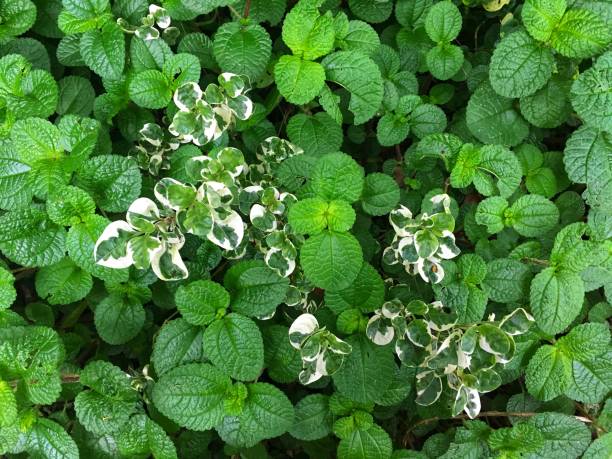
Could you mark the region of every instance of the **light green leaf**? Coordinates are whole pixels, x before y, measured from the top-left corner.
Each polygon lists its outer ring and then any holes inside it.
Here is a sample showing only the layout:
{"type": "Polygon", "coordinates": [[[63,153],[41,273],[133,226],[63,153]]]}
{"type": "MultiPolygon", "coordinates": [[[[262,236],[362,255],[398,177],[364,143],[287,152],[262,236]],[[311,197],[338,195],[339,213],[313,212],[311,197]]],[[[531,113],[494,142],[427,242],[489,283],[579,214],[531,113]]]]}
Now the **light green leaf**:
{"type": "Polygon", "coordinates": [[[389,459],[393,450],[391,439],[385,430],[375,424],[366,430],[360,429],[354,430],[349,436],[341,440],[338,447],[338,459],[389,459]]]}
{"type": "Polygon", "coordinates": [[[544,437],[544,443],[542,447],[527,456],[529,459],[552,457],[563,459],[574,459],[580,456],[587,447],[591,441],[591,433],[588,427],[583,423],[574,417],[560,413],[549,412],[537,414],[527,421],[534,426],[544,437]]]}
{"type": "Polygon", "coordinates": [[[484,143],[513,146],[522,142],[528,134],[529,126],[514,108],[512,99],[500,96],[493,90],[489,84],[483,83],[472,95],[468,103],[466,115],[467,125],[472,134],[484,143]]]}
{"type": "Polygon", "coordinates": [[[345,200],[351,203],[358,200],[362,193],[364,182],[364,170],[355,160],[345,153],[338,152],[328,154],[319,159],[311,173],[310,182],[313,190],[316,195],[327,200],[345,200]]]}
{"type": "Polygon", "coordinates": [[[282,37],[284,42],[292,51],[295,55],[307,60],[314,60],[331,52],[333,48],[334,40],[335,36],[331,11],[324,15],[320,15],[318,8],[323,2],[319,0],[312,1],[308,0],[302,0],[285,16],[282,29],[282,37]]]}
{"type": "Polygon", "coordinates": [[[49,419],[42,418],[38,418],[25,437],[25,448],[29,455],[33,459],[53,458],[60,459],[79,459],[79,450],[75,442],[69,434],[57,423],[49,419]]]}
{"type": "Polygon", "coordinates": [[[325,303],[335,314],[339,314],[347,309],[356,308],[364,312],[370,312],[375,310],[381,306],[384,300],[385,294],[385,285],[379,273],[369,263],[363,263],[361,270],[355,279],[349,286],[344,289],[336,291],[326,291],[325,296],[325,303]]]}
{"type": "Polygon", "coordinates": [[[100,155],[88,159],[76,175],[76,185],[83,189],[91,195],[101,209],[111,212],[122,212],[127,210],[130,204],[140,196],[141,184],[141,175],[134,159],[117,155],[100,155]]]}
{"type": "Polygon", "coordinates": [[[495,301],[505,303],[517,302],[524,298],[529,293],[529,287],[532,276],[529,266],[517,260],[509,258],[499,258],[493,260],[487,264],[487,273],[483,283],[487,288],[490,298],[495,301]]]}
{"type": "Polygon", "coordinates": [[[117,345],[126,343],[137,335],[143,327],[146,315],[141,302],[136,299],[126,295],[120,295],[115,293],[111,293],[96,306],[94,313],[94,320],[96,329],[101,338],[106,342],[110,344],[117,345]]]}
{"type": "Polygon", "coordinates": [[[521,235],[529,237],[535,237],[544,234],[549,231],[557,224],[559,217],[559,210],[553,203],[542,196],[538,195],[525,195],[518,199],[508,210],[506,217],[514,229],[521,235]]]}
{"type": "Polygon", "coordinates": [[[430,72],[436,79],[443,81],[452,78],[462,67],[464,60],[463,50],[459,47],[455,45],[447,43],[440,43],[428,51],[426,55],[426,62],[430,72]]]}
{"type": "Polygon", "coordinates": [[[64,257],[65,251],[66,231],[50,221],[45,213],[35,208],[28,208],[23,210],[8,212],[0,217],[0,227],[4,228],[0,238],[0,249],[7,258],[14,262],[27,267],[39,267],[51,265],[59,261],[64,257]]]}
{"type": "Polygon", "coordinates": [[[525,382],[529,393],[539,400],[546,401],[551,400],[564,392],[570,383],[571,373],[571,360],[561,351],[553,346],[545,345],[538,349],[538,350],[530,360],[526,370],[525,382]]]}
{"type": "Polygon", "coordinates": [[[572,374],[570,384],[566,390],[565,395],[574,400],[586,403],[599,403],[603,401],[612,386],[612,370],[609,363],[612,356],[612,352],[609,351],[588,361],[572,360],[572,374]]]}
{"type": "Polygon", "coordinates": [[[579,115],[587,124],[612,133],[612,52],[608,52],[599,57],[594,65],[581,74],[572,84],[570,98],[573,106],[579,115]]]}
{"type": "Polygon", "coordinates": [[[80,300],[86,296],[92,288],[93,284],[91,275],[77,266],[69,257],[64,259],[52,265],[41,268],[36,275],[35,283],[37,294],[43,299],[47,300],[49,304],[53,305],[73,303],[80,300]]]}
{"type": "Polygon", "coordinates": [[[264,359],[263,341],[258,327],[251,319],[236,313],[231,313],[209,325],[204,331],[203,340],[204,353],[213,364],[234,379],[244,381],[251,381],[256,379],[263,369],[264,359]]]}
{"type": "Polygon", "coordinates": [[[384,94],[383,82],[377,65],[368,57],[360,52],[352,51],[339,51],[326,56],[321,63],[325,69],[327,79],[340,85],[351,93],[348,109],[354,114],[354,124],[358,125],[364,123],[373,117],[379,108],[384,94]]]}
{"type": "Polygon", "coordinates": [[[361,269],[363,262],[363,256],[361,247],[357,239],[349,233],[338,233],[330,231],[325,231],[309,238],[301,249],[300,258],[306,277],[318,287],[328,290],[336,291],[346,288],[355,280],[361,269]]]}
{"type": "Polygon", "coordinates": [[[14,286],[14,282],[15,280],[13,274],[8,270],[3,267],[0,267],[0,310],[2,310],[10,308],[17,296],[16,290],[14,286]]]}
{"type": "Polygon", "coordinates": [[[282,391],[271,384],[263,383],[254,383],[247,386],[248,393],[241,413],[237,416],[226,416],[216,428],[222,440],[231,445],[242,447],[251,447],[262,440],[279,436],[286,432],[292,425],[294,418],[294,410],[292,404],[282,391]]]}
{"type": "Polygon", "coordinates": [[[204,329],[189,324],[186,320],[180,318],[171,321],[162,326],[154,341],[151,359],[156,372],[160,376],[181,365],[191,363],[198,363],[203,361],[202,333],[204,329]]]}
{"type": "Polygon", "coordinates": [[[399,187],[395,180],[388,175],[380,173],[372,173],[365,176],[364,186],[361,198],[361,202],[363,210],[370,215],[379,216],[387,214],[397,206],[400,198],[400,192],[399,187]]]}
{"type": "Polygon", "coordinates": [[[584,298],[584,288],[582,280],[578,274],[564,271],[555,271],[555,268],[547,268],[535,276],[531,285],[530,297],[531,309],[539,328],[549,334],[553,335],[562,331],[569,325],[580,312],[584,298]]]}
{"type": "Polygon", "coordinates": [[[132,388],[127,374],[109,362],[98,360],[89,363],[80,374],[80,382],[90,389],[79,392],[75,400],[74,405],[78,420],[88,431],[100,435],[118,431],[128,420],[135,407],[138,393],[132,388]]]}
{"type": "Polygon", "coordinates": [[[86,65],[94,71],[95,73],[104,78],[116,79],[121,77],[124,68],[125,60],[125,41],[123,32],[117,24],[111,21],[104,24],[100,30],[90,30],[84,33],[81,39],[80,46],[80,53],[86,65]]]}
{"type": "Polygon", "coordinates": [[[289,119],[287,126],[287,135],[289,140],[303,149],[306,154],[318,156],[338,151],[342,145],[343,137],[342,127],[325,112],[318,112],[311,116],[302,113],[295,115],[289,119]]]}
{"type": "Polygon", "coordinates": [[[207,430],[219,424],[224,416],[224,398],[227,391],[231,386],[231,379],[216,368],[209,364],[194,363],[180,366],[171,370],[160,377],[153,390],[153,402],[156,408],[166,416],[178,424],[192,430],[201,431],[207,430]]]}
{"type": "Polygon", "coordinates": [[[607,23],[597,14],[591,11],[584,9],[570,9],[563,16],[561,20],[554,29],[550,38],[550,41],[554,49],[564,56],[572,58],[584,59],[600,53],[607,47],[612,40],[612,31],[607,23]]]}
{"type": "Polygon", "coordinates": [[[317,440],[325,437],[332,432],[332,426],[333,416],[330,411],[329,404],[329,397],[322,394],[312,394],[304,397],[295,405],[295,419],[292,426],[289,431],[292,436],[300,440],[309,441],[317,440]]]}
{"type": "Polygon", "coordinates": [[[342,366],[332,377],[337,390],[343,395],[358,403],[368,403],[376,401],[391,384],[396,368],[392,351],[389,347],[383,347],[376,345],[363,335],[353,335],[346,340],[352,347],[352,352],[346,357],[342,366]]]}
{"type": "Polygon", "coordinates": [[[495,49],[491,60],[489,76],[492,88],[501,96],[513,98],[531,95],[544,86],[549,79],[552,73],[554,61],[551,50],[533,39],[523,29],[506,36],[495,49]]]}
{"type": "Polygon", "coordinates": [[[547,41],[551,36],[554,29],[561,20],[566,10],[566,0],[527,0],[523,6],[521,13],[522,21],[525,27],[531,36],[537,40],[543,42],[547,41]]]}
{"type": "Polygon", "coordinates": [[[610,330],[605,324],[599,323],[586,323],[575,326],[567,335],[559,339],[557,345],[571,358],[583,361],[592,359],[606,352],[608,349],[610,341],[610,330]]]}
{"type": "Polygon", "coordinates": [[[455,39],[458,35],[462,26],[462,18],[459,10],[451,1],[442,1],[437,3],[429,9],[425,19],[425,29],[428,35],[434,42],[438,43],[449,42],[455,39]]]}
{"type": "Polygon", "coordinates": [[[262,75],[265,70],[271,54],[272,43],[269,35],[263,27],[256,24],[244,25],[238,22],[229,22],[220,26],[215,34],[213,48],[215,58],[222,71],[245,75],[254,83],[262,75]]]}
{"type": "Polygon", "coordinates": [[[480,225],[486,226],[487,230],[491,235],[502,231],[505,226],[505,214],[508,207],[508,201],[500,196],[494,196],[481,201],[478,205],[475,216],[476,222],[480,225]]]}
{"type": "Polygon", "coordinates": [[[225,275],[224,284],[231,296],[231,310],[250,317],[262,317],[269,316],[284,299],[289,285],[289,280],[282,277],[260,260],[250,260],[238,263],[230,268],[225,275]]]}
{"type": "Polygon", "coordinates": [[[173,94],[172,89],[171,82],[168,76],[157,70],[146,70],[136,74],[131,80],[129,84],[129,94],[131,99],[138,105],[145,108],[154,109],[158,109],[165,108],[171,100],[173,94]]]}
{"type": "Polygon", "coordinates": [[[175,295],[175,300],[177,308],[186,321],[193,325],[203,326],[207,325],[214,320],[218,311],[227,309],[230,303],[230,297],[228,292],[218,283],[208,280],[198,280],[188,284],[180,286],[175,295]]]}
{"type": "Polygon", "coordinates": [[[307,103],[314,99],[321,91],[325,82],[325,69],[318,63],[304,60],[296,56],[291,56],[285,55],[280,58],[274,68],[274,76],[279,92],[290,102],[294,104],[302,105],[307,103]]]}

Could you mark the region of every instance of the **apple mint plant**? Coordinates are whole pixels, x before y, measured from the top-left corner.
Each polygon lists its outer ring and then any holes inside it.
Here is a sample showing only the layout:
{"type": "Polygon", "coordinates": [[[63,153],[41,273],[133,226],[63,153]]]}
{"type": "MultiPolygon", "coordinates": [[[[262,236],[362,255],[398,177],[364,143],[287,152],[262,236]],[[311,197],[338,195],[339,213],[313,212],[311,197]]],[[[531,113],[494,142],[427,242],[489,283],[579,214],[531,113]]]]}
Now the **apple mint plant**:
{"type": "Polygon", "coordinates": [[[153,458],[157,459],[256,458],[422,459],[433,458],[612,458],[612,349],[609,337],[612,299],[612,2],[595,0],[0,0],[0,456],[10,458],[153,458]]]}

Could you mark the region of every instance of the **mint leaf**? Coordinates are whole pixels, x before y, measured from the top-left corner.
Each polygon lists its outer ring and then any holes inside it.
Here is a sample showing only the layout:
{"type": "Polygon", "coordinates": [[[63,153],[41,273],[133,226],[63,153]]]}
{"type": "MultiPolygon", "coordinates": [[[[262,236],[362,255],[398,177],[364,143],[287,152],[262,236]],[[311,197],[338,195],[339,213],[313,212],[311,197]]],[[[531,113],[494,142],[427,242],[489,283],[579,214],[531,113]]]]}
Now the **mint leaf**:
{"type": "Polygon", "coordinates": [[[255,380],[261,372],[264,362],[263,341],[257,325],[251,319],[236,313],[232,313],[215,321],[206,328],[203,335],[203,343],[204,353],[214,365],[236,380],[247,381],[255,380]]]}

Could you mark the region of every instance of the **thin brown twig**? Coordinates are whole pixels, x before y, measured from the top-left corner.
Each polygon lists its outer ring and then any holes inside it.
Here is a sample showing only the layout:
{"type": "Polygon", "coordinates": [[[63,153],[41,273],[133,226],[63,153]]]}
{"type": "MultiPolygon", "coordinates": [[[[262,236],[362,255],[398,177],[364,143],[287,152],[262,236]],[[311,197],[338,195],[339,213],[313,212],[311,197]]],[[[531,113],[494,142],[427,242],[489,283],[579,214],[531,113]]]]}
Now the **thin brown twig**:
{"type": "Polygon", "coordinates": [[[244,19],[247,19],[250,13],[251,4],[251,0],[246,0],[245,5],[243,16],[244,19]]]}

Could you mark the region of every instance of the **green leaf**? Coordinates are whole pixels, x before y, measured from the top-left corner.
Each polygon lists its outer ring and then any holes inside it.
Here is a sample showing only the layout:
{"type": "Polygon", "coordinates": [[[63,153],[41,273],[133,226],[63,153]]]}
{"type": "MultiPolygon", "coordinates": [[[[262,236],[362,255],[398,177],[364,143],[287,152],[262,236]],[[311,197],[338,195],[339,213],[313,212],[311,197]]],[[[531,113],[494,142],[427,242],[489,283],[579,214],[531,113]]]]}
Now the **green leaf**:
{"type": "Polygon", "coordinates": [[[324,15],[320,15],[318,8],[323,2],[319,0],[312,1],[306,0],[302,0],[285,16],[282,29],[282,39],[295,55],[310,61],[314,60],[331,52],[333,48],[335,36],[331,11],[324,15]]]}
{"type": "Polygon", "coordinates": [[[391,439],[385,430],[374,424],[368,430],[358,429],[354,430],[348,437],[342,439],[338,446],[338,459],[389,459],[393,450],[391,439]]]}
{"type": "Polygon", "coordinates": [[[570,180],[579,183],[584,183],[588,186],[585,195],[587,202],[592,205],[602,204],[607,201],[612,189],[612,164],[609,160],[609,152],[612,148],[612,138],[606,133],[585,125],[575,130],[567,141],[564,152],[563,159],[566,171],[570,180]]]}
{"type": "Polygon", "coordinates": [[[377,23],[384,22],[391,14],[393,7],[392,2],[372,2],[368,0],[349,0],[348,5],[351,11],[359,18],[372,23],[377,23]]]}
{"type": "Polygon", "coordinates": [[[129,94],[131,99],[138,105],[144,108],[155,109],[165,108],[172,98],[173,91],[170,79],[163,73],[157,70],[146,70],[136,74],[131,80],[129,84],[129,94]]]}
{"type": "Polygon", "coordinates": [[[612,132],[612,118],[610,108],[612,105],[612,79],[608,76],[612,74],[612,52],[609,52],[599,57],[594,65],[579,75],[572,85],[570,97],[573,106],[581,118],[588,124],[594,127],[612,132]]]}
{"type": "Polygon", "coordinates": [[[177,308],[186,321],[191,324],[201,326],[207,325],[215,319],[218,311],[227,309],[230,303],[230,297],[228,292],[218,283],[208,280],[199,280],[179,287],[175,295],[175,300],[177,308]]]}
{"type": "Polygon", "coordinates": [[[509,146],[517,145],[523,141],[528,134],[529,129],[527,124],[514,108],[512,99],[500,96],[493,90],[489,84],[483,83],[472,95],[468,103],[466,115],[467,125],[471,133],[483,143],[498,144],[509,146]]]}
{"type": "Polygon", "coordinates": [[[587,449],[582,457],[584,459],[596,459],[602,457],[609,456],[612,452],[612,433],[606,433],[600,437],[595,440],[587,449]]]}
{"type": "Polygon", "coordinates": [[[140,414],[132,417],[128,423],[122,429],[117,436],[117,444],[119,452],[124,456],[131,457],[149,456],[150,453],[154,458],[167,459],[176,459],[177,455],[176,448],[173,442],[164,430],[164,429],[145,415],[140,414]]]}
{"type": "Polygon", "coordinates": [[[446,43],[441,43],[430,49],[426,55],[426,62],[430,72],[437,79],[443,81],[452,78],[462,67],[464,60],[463,50],[459,47],[455,45],[446,43]]]}
{"type": "Polygon", "coordinates": [[[325,70],[321,64],[301,59],[300,57],[284,55],[280,58],[274,68],[274,76],[279,92],[290,102],[294,104],[301,105],[305,104],[313,100],[321,91],[325,82],[325,70]]]}
{"type": "Polygon", "coordinates": [[[530,360],[526,370],[525,382],[529,393],[539,400],[546,401],[551,400],[564,392],[570,383],[571,373],[571,360],[561,351],[554,346],[544,345],[538,349],[538,350],[530,360]]]}
{"type": "Polygon", "coordinates": [[[557,223],[559,219],[559,210],[553,203],[542,196],[538,195],[525,195],[518,199],[508,210],[506,217],[508,221],[519,234],[529,237],[534,237],[542,235],[551,230],[557,223]]]}
{"type": "Polygon", "coordinates": [[[561,20],[566,9],[566,0],[527,0],[523,6],[521,13],[522,20],[525,27],[531,36],[537,40],[543,42],[549,39],[554,29],[561,20]]]}
{"type": "Polygon", "coordinates": [[[81,39],[80,46],[80,52],[85,64],[101,77],[105,78],[116,79],[121,77],[124,68],[125,60],[125,40],[121,29],[115,22],[108,22],[99,30],[91,30],[84,33],[81,39]]]}
{"type": "Polygon", "coordinates": [[[530,300],[532,312],[540,329],[549,334],[553,335],[562,331],[569,325],[580,312],[584,298],[584,288],[582,280],[579,275],[571,272],[561,271],[555,271],[555,268],[547,268],[535,276],[531,285],[530,300]]]}
{"type": "Polygon", "coordinates": [[[382,347],[374,344],[363,335],[353,335],[346,340],[352,347],[352,352],[346,357],[342,366],[332,377],[337,390],[343,395],[358,403],[368,403],[376,401],[391,384],[396,368],[392,351],[389,347],[382,347]]]}
{"type": "Polygon", "coordinates": [[[410,125],[404,116],[400,116],[390,112],[383,115],[379,120],[377,124],[376,136],[379,143],[383,146],[391,146],[399,144],[406,139],[410,131],[410,125]]]}
{"type": "Polygon", "coordinates": [[[94,320],[96,329],[101,338],[107,343],[115,345],[123,344],[129,341],[139,333],[145,322],[145,311],[140,301],[130,296],[111,293],[96,306],[94,313],[94,320]]]}
{"type": "Polygon", "coordinates": [[[571,58],[584,59],[600,53],[607,47],[612,40],[612,32],[608,24],[597,14],[586,9],[570,9],[563,16],[561,20],[554,29],[550,38],[550,42],[553,48],[562,55],[571,58]]]}
{"type": "Polygon", "coordinates": [[[63,0],[62,4],[64,8],[59,15],[58,21],[58,25],[62,32],[67,34],[80,33],[93,29],[100,24],[104,23],[109,18],[110,6],[108,0],[95,0],[86,2],[75,0],[63,0]]]}
{"type": "Polygon", "coordinates": [[[355,221],[355,213],[352,207],[346,201],[340,200],[336,200],[329,202],[317,197],[302,200],[292,205],[288,215],[289,223],[294,231],[298,234],[314,234],[319,233],[328,227],[333,231],[345,232],[349,230],[355,221]]]}
{"type": "Polygon", "coordinates": [[[271,379],[277,382],[284,383],[288,383],[297,380],[298,375],[302,368],[302,362],[300,352],[291,345],[288,339],[289,328],[281,325],[272,325],[262,330],[264,345],[264,356],[267,372],[271,379]]]}
{"type": "Polygon", "coordinates": [[[94,103],[95,93],[94,89],[90,82],[84,78],[76,76],[68,76],[59,81],[59,99],[57,109],[57,113],[61,115],[72,113],[83,116],[87,116],[92,112],[94,103]]]}
{"type": "Polygon", "coordinates": [[[248,393],[241,413],[237,416],[226,416],[216,428],[222,440],[231,445],[242,447],[250,447],[262,440],[277,437],[286,432],[292,425],[294,421],[294,410],[292,404],[282,391],[271,384],[263,383],[254,383],[247,386],[248,393]]]}
{"type": "Polygon", "coordinates": [[[438,43],[449,42],[454,40],[458,36],[462,26],[462,18],[459,10],[451,1],[440,1],[430,8],[425,18],[425,29],[428,35],[434,42],[438,43]]]}
{"type": "Polygon", "coordinates": [[[589,360],[599,356],[607,351],[610,343],[610,330],[605,324],[599,323],[585,323],[575,327],[565,336],[559,339],[557,345],[571,358],[583,361],[589,360]]]}
{"type": "Polygon", "coordinates": [[[295,406],[295,419],[292,426],[288,431],[292,436],[300,440],[309,441],[317,440],[325,437],[332,432],[332,425],[333,417],[329,407],[329,397],[322,394],[313,394],[303,397],[295,406]]]}
{"type": "Polygon", "coordinates": [[[302,113],[295,115],[289,119],[287,126],[287,135],[289,140],[293,143],[303,148],[305,153],[310,155],[319,156],[337,151],[340,149],[343,139],[342,127],[325,112],[318,112],[311,116],[302,113]]]}
{"type": "Polygon", "coordinates": [[[505,214],[509,204],[507,200],[499,196],[494,196],[481,201],[478,205],[475,216],[476,222],[480,225],[486,226],[488,232],[491,234],[499,233],[505,228],[505,214]]]}
{"type": "Polygon", "coordinates": [[[49,266],[59,261],[64,257],[65,251],[66,231],[50,221],[45,213],[35,208],[29,208],[24,210],[8,212],[0,217],[0,225],[3,229],[3,234],[0,235],[0,249],[8,259],[23,266],[33,267],[49,266]]]}
{"type": "Polygon", "coordinates": [[[388,213],[396,207],[400,198],[400,192],[399,187],[394,179],[386,174],[378,173],[372,173],[365,176],[364,187],[362,192],[361,201],[362,207],[365,212],[371,215],[378,216],[384,215],[388,213]]]}
{"type": "Polygon", "coordinates": [[[51,458],[66,459],[79,459],[79,450],[75,442],[69,434],[57,423],[49,419],[42,418],[38,418],[25,437],[25,449],[33,459],[51,458]]]}
{"type": "Polygon", "coordinates": [[[250,317],[266,317],[273,313],[278,305],[284,300],[289,284],[288,279],[282,277],[260,260],[251,260],[241,262],[231,267],[224,276],[224,284],[231,296],[231,310],[250,317]]]}
{"type": "Polygon", "coordinates": [[[0,428],[4,427],[8,427],[15,423],[17,419],[17,402],[12,387],[6,382],[0,379],[0,428]]]}
{"type": "Polygon", "coordinates": [[[325,69],[327,79],[344,87],[351,95],[348,108],[354,115],[354,125],[363,124],[375,115],[381,104],[384,92],[382,77],[377,65],[368,57],[360,52],[352,51],[339,51],[326,56],[321,63],[325,69]]]}
{"type": "Polygon", "coordinates": [[[517,260],[509,258],[501,258],[493,260],[487,264],[487,273],[483,283],[486,287],[490,298],[494,301],[505,303],[517,302],[526,297],[529,291],[529,287],[532,276],[529,266],[517,260]]]}
{"type": "Polygon", "coordinates": [[[316,195],[329,201],[338,199],[347,201],[351,203],[358,200],[362,193],[364,182],[364,170],[355,160],[345,153],[338,152],[328,154],[322,157],[315,165],[310,178],[313,190],[316,195]]]}
{"type": "Polygon", "coordinates": [[[243,25],[238,22],[229,22],[220,26],[215,35],[213,47],[215,58],[222,70],[222,71],[245,75],[253,82],[260,78],[265,70],[271,55],[272,42],[269,35],[265,29],[259,25],[255,24],[243,25]]]}
{"type": "Polygon", "coordinates": [[[255,380],[260,374],[263,368],[264,358],[263,340],[256,324],[251,319],[236,313],[232,313],[214,322],[205,329],[203,337],[203,343],[204,353],[214,365],[236,380],[247,381],[255,380]]]}
{"type": "Polygon", "coordinates": [[[50,191],[46,205],[48,215],[51,220],[58,225],[67,226],[77,225],[86,220],[95,213],[96,206],[92,198],[85,191],[73,186],[64,186],[50,191]]]}
{"type": "Polygon", "coordinates": [[[565,395],[572,399],[585,403],[599,403],[603,401],[608,393],[612,383],[612,370],[609,364],[609,360],[612,356],[612,353],[609,351],[588,361],[572,360],[572,373],[570,385],[565,391],[565,395]]]}
{"type": "Polygon", "coordinates": [[[191,430],[202,431],[210,429],[220,423],[224,416],[224,399],[226,391],[231,387],[231,379],[216,368],[209,364],[194,363],[180,366],[171,370],[160,377],[153,390],[153,403],[160,412],[178,424],[191,430]]]}
{"type": "Polygon", "coordinates": [[[579,457],[589,445],[591,441],[591,433],[588,427],[583,423],[574,417],[565,414],[549,412],[547,413],[540,413],[530,418],[528,422],[536,428],[544,436],[544,443],[542,447],[532,453],[533,457],[553,457],[563,459],[573,459],[579,457]]]}
{"type": "Polygon", "coordinates": [[[15,279],[12,273],[8,270],[0,266],[0,310],[9,309],[17,297],[17,293],[14,284],[15,279]]]}
{"type": "Polygon", "coordinates": [[[491,59],[490,70],[490,80],[492,88],[501,96],[513,98],[531,95],[544,86],[551,76],[554,64],[554,60],[551,50],[536,41],[524,30],[520,30],[505,37],[496,48],[491,59]]]}
{"type": "Polygon", "coordinates": [[[111,212],[122,212],[127,210],[130,204],[140,196],[141,184],[141,175],[134,159],[117,155],[100,155],[88,159],[76,175],[76,185],[90,194],[101,209],[111,212]]]}
{"type": "Polygon", "coordinates": [[[31,201],[33,194],[33,190],[30,184],[30,173],[31,168],[25,161],[20,159],[20,155],[12,149],[2,147],[0,150],[0,208],[7,210],[13,210],[25,207],[31,201]]]}
{"type": "Polygon", "coordinates": [[[156,373],[160,376],[181,365],[189,363],[198,363],[203,361],[202,335],[203,331],[201,327],[197,327],[189,324],[186,320],[180,318],[171,321],[162,326],[153,344],[153,349],[151,360],[154,366],[156,373]]]}
{"type": "Polygon", "coordinates": [[[363,263],[360,272],[352,283],[344,289],[336,291],[325,291],[325,303],[336,315],[350,308],[356,308],[364,312],[370,312],[379,308],[383,303],[385,296],[385,286],[383,280],[378,272],[369,263],[363,263]]]}
{"type": "Polygon", "coordinates": [[[309,238],[302,247],[300,254],[300,258],[306,277],[318,287],[328,290],[336,291],[346,288],[355,280],[361,269],[363,262],[362,249],[357,239],[349,233],[339,233],[331,231],[325,231],[309,238]]]}
{"type": "Polygon", "coordinates": [[[65,258],[57,263],[42,268],[37,272],[35,281],[36,291],[39,296],[53,305],[73,303],[82,299],[88,294],[93,285],[92,278],[90,274],[80,268],[69,258],[65,258]]]}
{"type": "Polygon", "coordinates": [[[537,127],[544,128],[553,128],[559,126],[567,119],[571,112],[571,108],[568,97],[568,86],[567,81],[557,77],[553,76],[544,87],[529,96],[526,96],[520,99],[520,111],[524,118],[530,123],[537,127]]]}
{"type": "Polygon", "coordinates": [[[137,393],[131,386],[127,374],[115,366],[108,362],[98,360],[90,363],[84,368],[80,375],[80,382],[91,389],[80,392],[75,399],[74,405],[78,420],[88,431],[99,435],[116,432],[127,422],[136,405],[137,393]]]}
{"type": "MultiPolygon", "coordinates": [[[[376,52],[380,46],[380,39],[375,29],[367,23],[357,20],[351,20],[348,24],[348,32],[341,38],[336,35],[336,39],[341,49],[349,51],[359,51],[369,56],[376,52]]],[[[372,22],[369,18],[368,22],[372,22]]]]}

